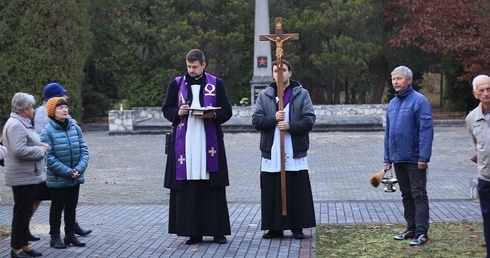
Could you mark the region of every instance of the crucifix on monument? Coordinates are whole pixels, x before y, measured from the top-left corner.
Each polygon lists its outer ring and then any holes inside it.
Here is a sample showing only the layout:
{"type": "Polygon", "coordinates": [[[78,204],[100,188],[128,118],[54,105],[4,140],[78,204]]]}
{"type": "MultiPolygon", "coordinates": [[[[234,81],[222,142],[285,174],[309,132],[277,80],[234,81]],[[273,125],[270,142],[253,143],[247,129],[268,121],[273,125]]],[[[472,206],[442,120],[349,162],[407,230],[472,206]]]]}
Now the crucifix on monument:
{"type": "MultiPolygon", "coordinates": [[[[283,97],[284,95],[283,66],[283,56],[284,58],[283,42],[289,40],[299,40],[299,33],[287,34],[282,34],[282,17],[275,17],[275,24],[276,34],[264,35],[260,35],[260,40],[263,41],[268,40],[276,43],[276,52],[277,74],[277,79],[276,83],[277,87],[277,93],[279,101],[278,106],[279,111],[283,111],[284,107],[283,97]]],[[[286,184],[285,165],[284,133],[284,131],[280,130],[280,143],[281,165],[281,191],[282,211],[282,215],[287,216],[286,184]]]]}

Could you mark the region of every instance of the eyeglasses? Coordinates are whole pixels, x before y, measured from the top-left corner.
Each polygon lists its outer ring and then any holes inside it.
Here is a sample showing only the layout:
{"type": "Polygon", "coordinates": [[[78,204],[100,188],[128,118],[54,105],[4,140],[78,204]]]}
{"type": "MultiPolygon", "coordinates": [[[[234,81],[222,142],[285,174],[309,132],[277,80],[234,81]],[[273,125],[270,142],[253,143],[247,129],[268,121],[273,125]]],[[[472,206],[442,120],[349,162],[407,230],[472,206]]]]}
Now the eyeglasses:
{"type": "Polygon", "coordinates": [[[64,109],[69,110],[69,107],[66,105],[61,105],[59,106],[58,107],[57,105],[56,110],[63,110],[64,109]]]}

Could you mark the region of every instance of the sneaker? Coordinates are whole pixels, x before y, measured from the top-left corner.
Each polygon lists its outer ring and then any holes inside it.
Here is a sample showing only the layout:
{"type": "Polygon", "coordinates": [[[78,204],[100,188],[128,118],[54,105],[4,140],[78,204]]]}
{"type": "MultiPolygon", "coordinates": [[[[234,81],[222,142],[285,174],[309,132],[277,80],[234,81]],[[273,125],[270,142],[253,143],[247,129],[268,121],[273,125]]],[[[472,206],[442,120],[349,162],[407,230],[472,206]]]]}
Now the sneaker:
{"type": "Polygon", "coordinates": [[[415,237],[415,233],[413,231],[407,230],[406,231],[398,235],[395,235],[394,238],[396,240],[401,240],[410,239],[408,238],[413,239],[415,237]]]}
{"type": "Polygon", "coordinates": [[[410,246],[424,245],[424,244],[429,242],[430,240],[428,236],[424,234],[422,234],[418,236],[410,242],[410,246]]]}

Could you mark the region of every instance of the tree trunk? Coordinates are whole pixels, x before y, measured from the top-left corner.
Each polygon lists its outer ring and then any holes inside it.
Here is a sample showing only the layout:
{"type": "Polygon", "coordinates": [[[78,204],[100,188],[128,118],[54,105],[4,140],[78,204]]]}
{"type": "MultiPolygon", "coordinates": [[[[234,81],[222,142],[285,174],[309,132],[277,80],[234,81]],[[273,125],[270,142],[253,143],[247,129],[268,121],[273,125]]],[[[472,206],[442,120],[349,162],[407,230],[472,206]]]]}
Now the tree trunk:
{"type": "Polygon", "coordinates": [[[385,90],[386,83],[389,75],[388,68],[388,64],[386,59],[384,55],[382,56],[380,67],[379,81],[377,86],[375,90],[375,93],[373,97],[373,103],[378,104],[382,103],[385,90]]]}
{"type": "Polygon", "coordinates": [[[327,82],[326,89],[326,104],[333,104],[332,101],[332,90],[334,86],[332,85],[335,85],[335,80],[333,77],[331,80],[331,84],[328,84],[327,82]]]}
{"type": "Polygon", "coordinates": [[[334,104],[340,104],[340,96],[341,88],[341,84],[337,83],[336,79],[335,82],[333,92],[333,100],[334,104]]]}

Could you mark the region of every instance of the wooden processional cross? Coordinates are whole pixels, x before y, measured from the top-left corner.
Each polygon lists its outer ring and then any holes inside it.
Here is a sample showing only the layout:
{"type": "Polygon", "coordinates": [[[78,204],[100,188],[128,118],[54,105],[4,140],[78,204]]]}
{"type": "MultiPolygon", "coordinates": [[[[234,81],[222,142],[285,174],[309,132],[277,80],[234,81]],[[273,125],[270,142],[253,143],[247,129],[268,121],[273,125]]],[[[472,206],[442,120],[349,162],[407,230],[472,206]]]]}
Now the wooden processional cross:
{"type": "MultiPolygon", "coordinates": [[[[283,42],[289,40],[299,40],[299,33],[289,34],[282,34],[282,17],[275,17],[275,24],[276,34],[266,35],[260,35],[259,37],[260,41],[264,41],[268,40],[276,43],[276,52],[277,74],[277,93],[279,101],[278,106],[279,111],[283,111],[284,107],[283,96],[284,96],[283,65],[283,59],[284,55],[283,46],[283,42]]],[[[287,215],[286,183],[285,166],[284,132],[285,131],[280,130],[280,143],[281,165],[281,189],[282,211],[282,217],[287,215]]]]}

